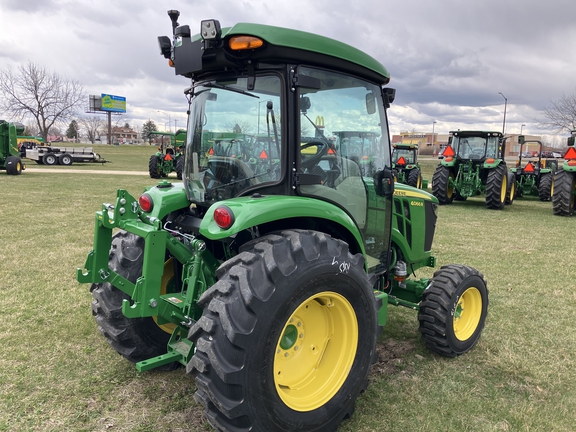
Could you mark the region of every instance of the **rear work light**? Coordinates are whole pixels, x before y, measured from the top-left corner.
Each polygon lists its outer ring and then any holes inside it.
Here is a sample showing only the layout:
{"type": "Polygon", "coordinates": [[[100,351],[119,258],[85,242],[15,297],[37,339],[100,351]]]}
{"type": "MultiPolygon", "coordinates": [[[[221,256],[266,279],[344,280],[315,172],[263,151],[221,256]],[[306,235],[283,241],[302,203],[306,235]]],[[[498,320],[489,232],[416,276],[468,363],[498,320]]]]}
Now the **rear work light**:
{"type": "Polygon", "coordinates": [[[152,199],[148,194],[144,194],[139,197],[139,204],[141,209],[145,212],[150,212],[153,208],[154,204],[152,199]]]}
{"type": "Polygon", "coordinates": [[[228,206],[223,205],[218,207],[214,211],[214,215],[213,213],[214,220],[219,227],[223,229],[227,229],[231,227],[235,220],[234,215],[232,211],[228,206]]]}
{"type": "Polygon", "coordinates": [[[264,43],[262,39],[252,36],[232,36],[229,41],[229,45],[230,49],[235,50],[245,50],[256,49],[262,47],[264,43]]]}

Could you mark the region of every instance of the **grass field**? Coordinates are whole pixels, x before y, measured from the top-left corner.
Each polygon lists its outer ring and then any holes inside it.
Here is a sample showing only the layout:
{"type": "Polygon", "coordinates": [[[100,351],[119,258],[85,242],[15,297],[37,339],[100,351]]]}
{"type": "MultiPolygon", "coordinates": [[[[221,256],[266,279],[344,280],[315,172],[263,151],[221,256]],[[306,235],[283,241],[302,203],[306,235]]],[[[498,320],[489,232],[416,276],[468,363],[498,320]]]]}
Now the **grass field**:
{"type": "MultiPolygon", "coordinates": [[[[359,398],[355,415],[343,423],[338,431],[574,431],[576,406],[576,279],[574,241],[575,218],[553,217],[551,204],[524,197],[502,211],[487,210],[481,197],[440,207],[434,249],[439,265],[458,263],[472,265],[485,274],[490,292],[490,306],[486,327],[478,345],[465,356],[449,360],[426,351],[419,338],[416,312],[391,306],[388,324],[378,342],[380,361],[372,368],[368,390],[359,398]]],[[[9,176],[0,171],[1,204],[0,215],[0,311],[4,324],[0,329],[0,431],[210,431],[194,398],[194,384],[182,368],[174,372],[139,372],[110,348],[102,338],[91,315],[89,286],[75,282],[75,269],[82,266],[93,241],[94,213],[105,202],[113,202],[119,186],[138,196],[144,187],[156,183],[146,175],[50,172],[51,168],[30,164],[21,176],[9,176]]],[[[85,170],[146,171],[148,159],[155,147],[103,146],[98,152],[113,163],[103,165],[74,164],[72,168],[85,170]]],[[[424,178],[429,179],[437,161],[425,161],[424,178]]],[[[417,273],[420,278],[432,272],[417,273]]]]}

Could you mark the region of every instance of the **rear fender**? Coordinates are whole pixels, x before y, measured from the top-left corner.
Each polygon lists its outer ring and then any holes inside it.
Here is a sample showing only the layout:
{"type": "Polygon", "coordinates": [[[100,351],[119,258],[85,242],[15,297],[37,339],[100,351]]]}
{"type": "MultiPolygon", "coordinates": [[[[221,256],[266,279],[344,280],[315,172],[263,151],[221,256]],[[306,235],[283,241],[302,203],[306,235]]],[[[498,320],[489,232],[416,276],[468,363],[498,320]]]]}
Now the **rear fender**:
{"type": "Polygon", "coordinates": [[[357,251],[365,252],[363,240],[358,228],[352,219],[345,211],[331,203],[312,198],[293,196],[264,196],[257,195],[249,197],[243,197],[220,201],[212,205],[208,210],[201,223],[199,231],[201,235],[211,240],[220,240],[234,235],[244,230],[260,225],[285,219],[304,218],[323,219],[332,223],[338,224],[351,233],[357,244],[357,251]],[[225,205],[232,211],[234,222],[228,229],[220,228],[216,223],[213,216],[216,209],[225,205]]]}

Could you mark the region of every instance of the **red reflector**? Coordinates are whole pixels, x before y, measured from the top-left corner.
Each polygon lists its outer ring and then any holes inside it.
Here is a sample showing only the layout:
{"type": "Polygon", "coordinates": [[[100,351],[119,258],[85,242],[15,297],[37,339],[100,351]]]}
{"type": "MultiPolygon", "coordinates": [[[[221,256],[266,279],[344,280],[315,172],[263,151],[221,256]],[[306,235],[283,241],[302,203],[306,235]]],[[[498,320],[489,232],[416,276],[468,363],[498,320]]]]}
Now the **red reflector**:
{"type": "Polygon", "coordinates": [[[534,171],[534,166],[530,163],[528,163],[524,168],[524,172],[531,173],[535,172],[534,171]]]}
{"type": "Polygon", "coordinates": [[[488,158],[486,161],[486,163],[491,164],[495,162],[495,159],[493,158],[488,158]]]}
{"type": "Polygon", "coordinates": [[[449,144],[445,149],[443,153],[443,154],[444,157],[453,156],[451,157],[455,156],[455,153],[453,149],[449,144]]]}
{"type": "Polygon", "coordinates": [[[406,161],[404,157],[400,157],[397,161],[397,164],[400,165],[406,165],[406,161]]]}
{"type": "Polygon", "coordinates": [[[268,159],[268,156],[265,150],[262,150],[262,151],[259,156],[260,159],[268,159]]]}
{"type": "Polygon", "coordinates": [[[213,156],[215,153],[213,148],[210,148],[208,152],[208,155],[213,156]]]}
{"type": "Polygon", "coordinates": [[[572,147],[570,147],[565,154],[564,159],[568,160],[571,159],[576,159],[576,148],[572,147]]]}
{"type": "Polygon", "coordinates": [[[153,202],[151,198],[148,194],[144,194],[139,197],[139,204],[141,208],[144,212],[150,212],[153,208],[153,202]]]}
{"type": "Polygon", "coordinates": [[[172,159],[172,158],[170,154],[166,154],[164,159],[167,161],[173,160],[172,159]]]}
{"type": "Polygon", "coordinates": [[[234,216],[232,212],[229,207],[225,206],[220,206],[215,209],[213,214],[214,220],[219,227],[223,229],[227,229],[231,227],[234,222],[234,216]]]}
{"type": "Polygon", "coordinates": [[[331,148],[329,148],[328,152],[326,153],[330,155],[334,155],[337,153],[331,148]]]}
{"type": "Polygon", "coordinates": [[[451,157],[447,157],[443,160],[445,160],[445,162],[451,162],[453,159],[453,157],[449,156],[451,157]]]}

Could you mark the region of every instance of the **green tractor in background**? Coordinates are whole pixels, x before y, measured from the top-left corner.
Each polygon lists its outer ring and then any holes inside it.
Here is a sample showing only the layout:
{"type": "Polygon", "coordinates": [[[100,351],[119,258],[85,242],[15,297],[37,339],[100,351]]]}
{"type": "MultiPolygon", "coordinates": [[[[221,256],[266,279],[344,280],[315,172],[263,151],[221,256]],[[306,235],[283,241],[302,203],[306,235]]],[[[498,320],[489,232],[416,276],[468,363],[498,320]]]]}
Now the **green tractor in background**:
{"type": "Polygon", "coordinates": [[[575,145],[576,135],[576,130],[574,130],[571,137],[569,137],[567,142],[568,148],[564,156],[564,162],[562,167],[555,173],[553,188],[553,214],[563,216],[572,216],[575,210],[576,194],[576,149],[575,145]]]}
{"type": "Polygon", "coordinates": [[[183,149],[186,139],[186,130],[180,128],[176,133],[155,131],[150,132],[149,139],[155,138],[160,141],[157,152],[149,158],[149,174],[151,178],[157,179],[168,176],[171,172],[176,171],[178,179],[181,181],[184,167],[183,149]]]}
{"type": "Polygon", "coordinates": [[[535,140],[525,140],[525,136],[521,135],[517,139],[520,145],[520,149],[516,166],[510,169],[510,172],[514,174],[516,185],[516,193],[515,197],[519,198],[525,195],[534,195],[539,197],[540,201],[550,201],[552,195],[553,181],[553,176],[555,171],[554,164],[550,164],[550,166],[546,167],[546,160],[542,160],[542,153],[543,145],[541,141],[535,140]],[[528,157],[524,157],[526,163],[523,167],[523,148],[529,143],[535,143],[539,145],[538,156],[528,157]]]}
{"type": "Polygon", "coordinates": [[[500,132],[482,131],[458,131],[450,131],[449,142],[443,153],[443,158],[433,174],[432,183],[432,192],[441,205],[450,204],[455,200],[464,201],[469,197],[480,195],[486,195],[486,208],[499,210],[504,208],[505,204],[512,204],[515,194],[515,186],[514,175],[508,172],[504,157],[505,145],[505,139],[500,132]]]}
{"type": "Polygon", "coordinates": [[[359,166],[364,176],[372,176],[376,171],[381,162],[375,154],[375,149],[379,147],[379,134],[369,131],[333,131],[332,134],[336,139],[335,146],[336,151],[351,160],[355,161],[359,166]]]}
{"type": "Polygon", "coordinates": [[[0,170],[6,170],[6,173],[10,175],[20,175],[25,168],[25,166],[22,161],[19,151],[17,137],[24,132],[25,126],[19,123],[10,123],[0,119],[0,170]]]}
{"type": "Polygon", "coordinates": [[[488,290],[482,273],[471,267],[454,263],[437,269],[432,277],[412,277],[420,269],[437,265],[431,252],[437,218],[438,200],[428,193],[393,181],[387,110],[394,99],[395,91],[387,86],[391,76],[378,61],[349,45],[310,33],[262,25],[240,24],[223,29],[217,20],[202,21],[199,35],[192,35],[189,25],[178,25],[179,11],[169,11],[174,37],[159,37],[161,53],[174,65],[175,73],[193,80],[187,91],[189,115],[183,181],[174,183],[164,179],[137,198],[120,188],[113,204],[104,204],[96,214],[93,249],[76,273],[77,281],[91,284],[93,314],[103,336],[114,349],[142,371],[158,368],[168,370],[183,365],[196,382],[195,400],[203,405],[207,419],[217,430],[288,431],[332,431],[353,413],[356,399],[367,386],[370,367],[377,359],[376,342],[387,320],[389,304],[416,310],[423,344],[436,353],[452,358],[467,352],[479,341],[488,311],[488,290]],[[342,131],[355,131],[358,124],[379,138],[364,154],[373,160],[375,173],[368,174],[350,155],[338,151],[333,140],[325,138],[310,118],[319,115],[342,131]],[[245,131],[267,130],[265,148],[245,146],[246,155],[210,155],[209,148],[213,133],[232,123],[242,124],[245,131]],[[263,150],[275,157],[259,157],[263,150]],[[266,104],[259,116],[261,102],[266,104]]]}
{"type": "Polygon", "coordinates": [[[396,181],[411,186],[418,188],[427,188],[427,181],[423,181],[422,177],[420,164],[418,162],[418,144],[407,144],[398,143],[393,144],[392,163],[395,171],[396,181]]]}

